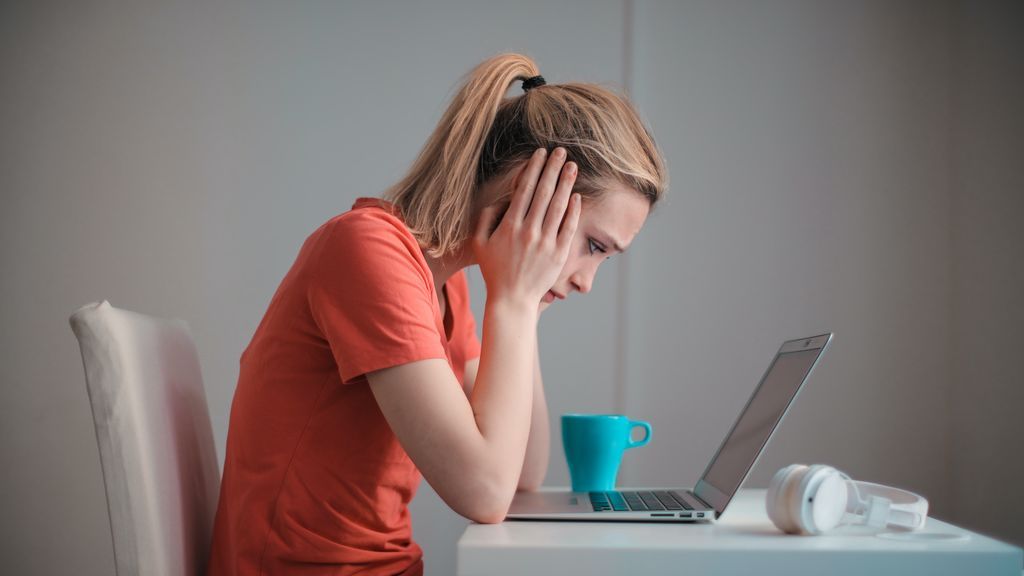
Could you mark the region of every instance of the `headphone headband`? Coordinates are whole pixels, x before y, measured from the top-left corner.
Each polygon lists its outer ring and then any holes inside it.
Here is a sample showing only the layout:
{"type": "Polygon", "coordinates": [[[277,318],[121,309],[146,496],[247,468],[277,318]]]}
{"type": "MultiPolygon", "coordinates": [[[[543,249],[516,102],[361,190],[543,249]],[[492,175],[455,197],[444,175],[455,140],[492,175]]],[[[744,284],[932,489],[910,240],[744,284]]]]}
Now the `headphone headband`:
{"type": "Polygon", "coordinates": [[[873,501],[869,498],[865,504],[868,506],[865,516],[867,524],[880,526],[885,525],[895,526],[911,530],[923,529],[928,511],[928,502],[924,497],[909,491],[889,486],[868,482],[850,480],[860,494],[876,497],[873,501]]]}

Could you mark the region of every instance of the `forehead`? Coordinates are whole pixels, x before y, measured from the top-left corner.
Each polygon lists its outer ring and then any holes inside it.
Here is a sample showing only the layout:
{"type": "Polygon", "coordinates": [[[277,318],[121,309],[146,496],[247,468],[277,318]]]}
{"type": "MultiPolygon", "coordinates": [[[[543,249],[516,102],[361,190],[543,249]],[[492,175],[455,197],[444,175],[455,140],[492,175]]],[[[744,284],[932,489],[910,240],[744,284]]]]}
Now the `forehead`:
{"type": "Polygon", "coordinates": [[[628,245],[639,232],[643,225],[650,211],[649,201],[643,196],[637,192],[624,186],[620,185],[609,188],[597,199],[585,201],[580,217],[580,224],[591,227],[595,227],[611,235],[624,245],[628,245]]]}

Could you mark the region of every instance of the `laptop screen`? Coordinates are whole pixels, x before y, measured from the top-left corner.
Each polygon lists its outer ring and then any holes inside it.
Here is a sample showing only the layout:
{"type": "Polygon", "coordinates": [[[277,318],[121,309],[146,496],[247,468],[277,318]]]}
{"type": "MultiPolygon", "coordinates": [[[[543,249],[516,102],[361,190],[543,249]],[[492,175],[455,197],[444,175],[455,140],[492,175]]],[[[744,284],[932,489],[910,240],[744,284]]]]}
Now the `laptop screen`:
{"type": "Polygon", "coordinates": [[[827,339],[820,343],[809,340],[797,350],[791,351],[794,347],[791,342],[784,345],[765,374],[756,390],[701,479],[722,494],[726,502],[731,499],[748,473],[802,385],[823,349],[827,339]]]}

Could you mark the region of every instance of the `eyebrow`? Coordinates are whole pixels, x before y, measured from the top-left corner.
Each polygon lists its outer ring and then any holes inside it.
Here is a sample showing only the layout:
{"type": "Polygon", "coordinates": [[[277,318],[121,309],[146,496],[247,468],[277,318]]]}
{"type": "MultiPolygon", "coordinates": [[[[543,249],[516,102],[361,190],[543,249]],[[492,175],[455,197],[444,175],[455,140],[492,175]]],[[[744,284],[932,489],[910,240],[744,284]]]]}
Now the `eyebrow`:
{"type": "Polygon", "coordinates": [[[622,246],[613,238],[608,235],[602,231],[600,234],[603,237],[598,239],[607,246],[611,246],[616,252],[621,253],[625,252],[626,248],[622,246]]]}

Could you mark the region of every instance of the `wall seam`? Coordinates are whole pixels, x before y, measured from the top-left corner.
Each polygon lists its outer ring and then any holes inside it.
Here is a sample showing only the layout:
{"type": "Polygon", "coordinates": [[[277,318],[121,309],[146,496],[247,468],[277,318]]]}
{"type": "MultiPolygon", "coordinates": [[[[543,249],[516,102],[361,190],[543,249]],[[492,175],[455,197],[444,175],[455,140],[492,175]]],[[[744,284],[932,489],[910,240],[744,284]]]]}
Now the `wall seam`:
{"type": "MultiPolygon", "coordinates": [[[[625,414],[627,409],[626,390],[626,383],[628,355],[626,350],[628,323],[626,308],[628,300],[629,258],[624,253],[620,258],[617,277],[616,310],[615,361],[614,406],[616,413],[625,414]]],[[[632,98],[633,86],[632,68],[633,50],[633,0],[623,0],[623,70],[622,85],[627,97],[632,98]]]]}
{"type": "MultiPolygon", "coordinates": [[[[627,408],[626,384],[628,355],[626,347],[628,341],[627,332],[629,327],[626,308],[628,300],[629,260],[627,254],[621,254],[618,265],[615,316],[615,364],[613,388],[614,394],[613,404],[615,413],[628,415],[627,408]]],[[[633,19],[633,0],[623,0],[623,46],[622,87],[627,97],[632,99],[633,19]]],[[[620,469],[617,480],[618,484],[628,484],[629,472],[625,469],[620,469]]]]}
{"type": "Polygon", "coordinates": [[[960,280],[958,275],[960,270],[959,259],[959,223],[957,207],[960,200],[959,165],[960,137],[959,84],[963,75],[961,57],[962,27],[957,16],[962,10],[960,3],[955,1],[947,7],[948,36],[947,41],[947,61],[951,63],[947,71],[947,199],[948,248],[949,259],[947,263],[948,283],[947,317],[948,321],[946,346],[947,350],[946,367],[948,373],[946,396],[947,407],[945,454],[946,478],[944,500],[949,506],[949,515],[954,522],[959,522],[960,510],[956,496],[958,483],[955,464],[957,451],[954,443],[957,436],[955,414],[957,384],[960,379],[961,368],[958,358],[959,339],[958,332],[960,280]]]}

